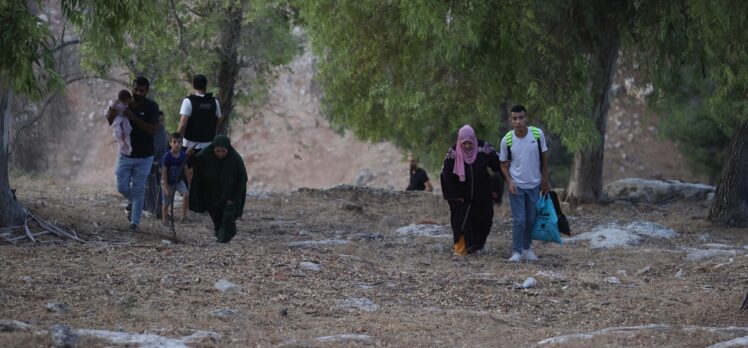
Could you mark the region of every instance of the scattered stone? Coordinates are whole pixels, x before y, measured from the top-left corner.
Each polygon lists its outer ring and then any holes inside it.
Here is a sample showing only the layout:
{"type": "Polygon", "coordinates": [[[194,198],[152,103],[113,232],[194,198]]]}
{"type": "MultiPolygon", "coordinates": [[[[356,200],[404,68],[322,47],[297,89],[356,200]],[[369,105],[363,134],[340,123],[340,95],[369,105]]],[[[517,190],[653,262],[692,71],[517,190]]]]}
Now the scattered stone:
{"type": "Polygon", "coordinates": [[[728,341],[722,342],[708,346],[707,348],[723,348],[740,347],[744,347],[748,346],[748,336],[743,336],[745,337],[741,337],[734,339],[728,341]]]}
{"type": "Polygon", "coordinates": [[[641,236],[645,236],[654,238],[671,239],[677,237],[678,233],[671,229],[661,225],[647,221],[634,221],[625,226],[625,229],[629,230],[636,234],[641,236]]]}
{"type": "Polygon", "coordinates": [[[321,268],[319,264],[320,263],[304,261],[306,262],[300,262],[298,267],[304,270],[318,272],[322,269],[321,268]]]}
{"type": "Polygon", "coordinates": [[[188,348],[187,344],[190,343],[200,342],[207,339],[214,341],[219,339],[223,336],[215,332],[195,331],[191,335],[180,338],[170,338],[153,334],[136,334],[118,331],[83,329],[79,329],[74,332],[80,336],[89,336],[109,341],[115,344],[136,346],[141,347],[157,347],[180,348],[188,348]]]}
{"type": "Polygon", "coordinates": [[[36,329],[31,325],[20,321],[14,320],[8,320],[2,319],[0,322],[0,332],[28,331],[36,329]]]}
{"type": "Polygon", "coordinates": [[[606,279],[605,277],[605,282],[611,284],[621,284],[621,281],[616,277],[607,277],[606,279]]]}
{"type": "Polygon", "coordinates": [[[647,266],[637,271],[636,274],[637,275],[639,276],[644,274],[651,273],[649,272],[653,269],[649,266],[647,266]]]}
{"type": "Polygon", "coordinates": [[[527,289],[535,287],[537,284],[537,283],[536,279],[532,277],[528,277],[521,285],[521,286],[523,289],[527,289]]]}
{"type": "Polygon", "coordinates": [[[683,270],[680,269],[676,272],[675,277],[677,278],[681,278],[685,275],[684,274],[683,270]]]}
{"type": "Polygon", "coordinates": [[[73,332],[69,327],[62,325],[56,325],[51,328],[49,332],[52,339],[56,347],[61,348],[69,348],[76,347],[79,339],[78,335],[73,332]]]}
{"type": "Polygon", "coordinates": [[[592,231],[578,235],[574,237],[564,239],[565,242],[571,242],[583,240],[590,240],[590,248],[613,248],[639,245],[644,237],[651,238],[671,239],[677,236],[677,232],[671,229],[658,224],[646,221],[636,221],[623,226],[616,223],[609,223],[595,227],[592,231]]]}
{"type": "Polygon", "coordinates": [[[290,249],[311,248],[323,246],[342,245],[349,243],[349,241],[340,239],[328,239],[324,240],[314,240],[294,242],[289,243],[288,245],[290,249]]]}
{"type": "Polygon", "coordinates": [[[212,311],[211,313],[212,315],[217,317],[224,318],[232,317],[238,315],[238,312],[234,310],[226,308],[220,308],[222,309],[217,309],[212,311]]]}
{"type": "Polygon", "coordinates": [[[548,278],[552,280],[553,281],[563,281],[565,280],[562,274],[558,272],[554,271],[540,271],[536,273],[536,275],[548,278]]]}
{"type": "Polygon", "coordinates": [[[569,344],[570,341],[577,340],[590,340],[597,336],[613,334],[629,334],[633,332],[647,330],[666,330],[671,328],[671,326],[662,324],[648,324],[648,325],[624,327],[616,327],[606,328],[592,332],[586,333],[580,333],[553,337],[542,340],[537,343],[538,346],[546,345],[550,344],[555,345],[569,344]]]}
{"type": "Polygon", "coordinates": [[[56,303],[52,302],[48,302],[46,306],[47,310],[51,312],[55,312],[59,314],[63,314],[67,312],[68,308],[68,306],[64,304],[56,303]]]}
{"type": "Polygon", "coordinates": [[[224,279],[221,279],[215,283],[214,286],[216,288],[222,292],[227,293],[238,293],[242,292],[242,288],[239,286],[224,279]]]}
{"type": "Polygon", "coordinates": [[[683,250],[687,253],[686,260],[691,261],[699,261],[704,259],[713,258],[717,258],[726,259],[733,258],[738,255],[738,251],[744,254],[744,251],[739,249],[725,249],[721,247],[716,248],[703,249],[693,248],[684,248],[683,250]]]}
{"type": "Polygon", "coordinates": [[[410,225],[398,228],[394,232],[400,235],[416,236],[433,237],[439,238],[452,237],[451,229],[449,229],[445,226],[430,224],[410,224],[410,225]]]}
{"type": "Polygon", "coordinates": [[[604,187],[601,202],[606,203],[610,203],[616,200],[624,200],[636,203],[649,203],[656,204],[679,200],[697,201],[707,199],[708,195],[713,193],[715,188],[709,185],[685,183],[674,180],[648,180],[637,178],[626,178],[610,183],[604,187]]]}
{"type": "Polygon", "coordinates": [[[337,301],[336,307],[340,309],[356,309],[368,312],[374,312],[378,310],[380,306],[376,304],[368,298],[352,298],[348,299],[342,300],[337,301]]]}
{"type": "Polygon", "coordinates": [[[371,343],[373,339],[370,335],[356,334],[339,334],[335,335],[318,337],[314,340],[321,342],[346,342],[371,343]]]}

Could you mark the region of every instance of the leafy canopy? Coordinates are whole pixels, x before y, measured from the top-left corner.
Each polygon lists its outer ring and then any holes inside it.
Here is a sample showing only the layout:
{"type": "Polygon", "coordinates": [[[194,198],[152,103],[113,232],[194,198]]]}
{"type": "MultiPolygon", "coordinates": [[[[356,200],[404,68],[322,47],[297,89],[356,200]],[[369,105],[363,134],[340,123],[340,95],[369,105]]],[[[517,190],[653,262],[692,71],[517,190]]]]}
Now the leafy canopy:
{"type": "Polygon", "coordinates": [[[472,125],[480,137],[497,145],[503,133],[506,107],[514,103],[525,104],[532,122],[544,121],[549,131],[560,136],[565,146],[572,150],[584,149],[600,142],[591,119],[592,99],[587,83],[590,74],[589,47],[577,32],[570,32],[571,21],[582,21],[588,17],[568,19],[566,2],[468,1],[454,2],[418,0],[406,1],[300,0],[299,5],[315,51],[319,57],[318,75],[324,90],[324,108],[333,126],[352,130],[360,137],[374,141],[389,140],[399,146],[425,155],[427,164],[435,167],[448,146],[453,144],[457,130],[464,124],[472,125]]]}
{"type": "Polygon", "coordinates": [[[30,12],[26,1],[0,0],[0,23],[2,23],[0,33],[0,76],[0,89],[9,88],[15,92],[36,99],[44,95],[46,91],[58,88],[62,85],[61,79],[54,67],[54,58],[49,47],[53,40],[47,24],[30,12]]]}
{"type": "MultiPolygon", "coordinates": [[[[120,1],[118,6],[109,8],[104,12],[81,14],[75,21],[84,32],[89,32],[103,21],[113,20],[114,26],[125,30],[129,35],[115,38],[109,36],[85,36],[82,49],[84,66],[91,72],[106,73],[116,66],[127,67],[131,75],[143,74],[151,79],[151,91],[173,123],[177,120],[182,98],[192,92],[191,81],[194,74],[205,74],[209,80],[209,92],[223,83],[217,80],[221,63],[237,64],[243,77],[237,78],[231,95],[237,103],[244,104],[262,101],[277,66],[287,64],[300,50],[299,39],[292,33],[291,26],[292,15],[282,1],[266,0],[255,1],[239,0],[169,0],[139,1],[120,1]],[[229,22],[237,14],[242,18],[237,33],[233,33],[229,22]],[[231,57],[229,45],[237,45],[237,57],[231,57]]],[[[79,6],[88,1],[77,0],[71,2],[79,6]]]]}

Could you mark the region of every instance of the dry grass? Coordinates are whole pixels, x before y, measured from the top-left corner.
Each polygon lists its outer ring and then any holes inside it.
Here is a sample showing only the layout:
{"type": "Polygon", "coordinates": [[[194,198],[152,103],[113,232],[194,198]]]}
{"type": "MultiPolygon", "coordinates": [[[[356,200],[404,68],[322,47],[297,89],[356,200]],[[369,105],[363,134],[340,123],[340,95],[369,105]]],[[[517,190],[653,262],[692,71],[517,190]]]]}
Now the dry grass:
{"type": "MultiPolygon", "coordinates": [[[[659,207],[616,204],[606,207],[590,205],[568,212],[575,233],[585,232],[604,222],[646,220],[666,225],[681,233],[675,240],[645,240],[640,247],[608,250],[589,249],[585,243],[535,246],[541,260],[533,264],[507,264],[511,240],[508,207],[498,207],[487,255],[453,259],[450,238],[404,238],[392,232],[396,228],[421,221],[448,224],[448,207],[437,195],[341,187],[329,190],[304,190],[249,199],[237,236],[229,245],[214,244],[208,216],[192,214],[190,225],[177,225],[178,244],[164,243],[172,234],[153,219],[145,219],[140,233],[130,233],[122,211],[122,199],[109,188],[68,187],[22,178],[14,182],[24,205],[44,218],[74,229],[90,243],[58,242],[0,246],[0,319],[20,320],[45,330],[58,323],[77,329],[99,329],[182,337],[198,329],[222,334],[222,339],[201,341],[197,346],[350,346],[361,345],[408,346],[532,346],[546,338],[618,327],[663,324],[660,328],[615,331],[588,339],[575,339],[555,346],[704,346],[748,334],[745,330],[708,331],[699,327],[745,327],[746,316],[737,312],[745,291],[748,260],[743,252],[729,260],[686,261],[682,246],[698,247],[706,243],[725,243],[741,248],[748,243],[748,229],[721,229],[700,220],[707,212],[702,204],[675,203],[659,207]],[[338,307],[342,300],[367,298],[380,307],[372,312],[338,307]],[[346,244],[289,249],[290,242],[327,239],[348,240],[346,244]],[[243,287],[242,293],[224,294],[213,287],[222,278],[243,287]],[[340,334],[357,334],[360,340],[324,341],[316,338],[340,334]],[[531,275],[539,281],[536,288],[521,290],[513,287],[531,275]],[[322,269],[318,272],[300,269],[299,262],[317,262],[322,269]],[[67,304],[67,313],[47,310],[47,302],[67,304]],[[225,308],[235,311],[236,316],[218,317],[212,311],[225,308]],[[605,283],[605,277],[618,276],[621,285],[605,283]],[[537,274],[542,271],[559,273],[559,279],[537,274]],[[636,274],[648,266],[649,272],[636,274]]],[[[18,331],[0,334],[4,346],[49,346],[49,335],[18,331]]],[[[112,343],[88,339],[85,345],[106,346],[112,343]]]]}

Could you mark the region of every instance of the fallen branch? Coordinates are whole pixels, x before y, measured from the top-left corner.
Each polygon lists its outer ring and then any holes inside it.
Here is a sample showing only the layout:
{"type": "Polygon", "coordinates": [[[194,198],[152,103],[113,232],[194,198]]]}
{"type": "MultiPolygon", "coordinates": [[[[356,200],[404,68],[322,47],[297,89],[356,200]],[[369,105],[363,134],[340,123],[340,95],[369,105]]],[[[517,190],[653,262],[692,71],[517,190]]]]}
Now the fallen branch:
{"type": "Polygon", "coordinates": [[[83,243],[88,243],[81,239],[73,229],[65,229],[57,226],[52,223],[41,218],[24,209],[24,213],[27,215],[23,225],[17,226],[3,227],[0,231],[3,235],[1,236],[3,241],[14,244],[21,240],[26,239],[30,240],[33,243],[39,243],[44,241],[36,240],[41,236],[50,234],[63,239],[69,239],[83,243]],[[31,224],[35,222],[42,230],[38,232],[32,231],[31,224]],[[20,236],[13,236],[13,232],[21,232],[20,236]]]}

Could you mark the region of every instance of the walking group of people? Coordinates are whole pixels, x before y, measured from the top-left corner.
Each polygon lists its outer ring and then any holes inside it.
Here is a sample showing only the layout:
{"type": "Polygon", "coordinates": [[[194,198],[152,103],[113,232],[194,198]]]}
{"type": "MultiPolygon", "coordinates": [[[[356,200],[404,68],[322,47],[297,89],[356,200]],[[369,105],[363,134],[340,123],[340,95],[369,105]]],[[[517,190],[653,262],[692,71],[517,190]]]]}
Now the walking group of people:
{"type": "MultiPolygon", "coordinates": [[[[498,152],[489,142],[478,139],[472,127],[467,124],[459,130],[456,143],[447,152],[440,175],[443,197],[449,203],[451,228],[453,232],[454,254],[461,256],[485,252],[485,244],[491,228],[494,213],[493,204],[501,204],[505,181],[508,187],[512,218],[512,254],[508,261],[514,262],[538,260],[531,246],[531,234],[536,217],[536,205],[541,193],[545,194],[550,191],[546,151],[547,147],[544,133],[537,127],[529,126],[526,109],[520,104],[511,108],[509,120],[512,128],[501,140],[498,152]]],[[[425,171],[417,166],[417,160],[412,155],[408,158],[410,165],[410,182],[406,190],[419,190],[432,191],[432,186],[425,171]]]]}
{"type": "MultiPolygon", "coordinates": [[[[151,203],[155,216],[161,215],[163,225],[167,225],[176,192],[182,195],[182,222],[187,218],[187,209],[197,212],[208,212],[214,224],[214,232],[218,242],[229,242],[236,233],[235,221],[242,215],[246,195],[247,173],[242,157],[234,150],[228,137],[221,134],[224,123],[218,100],[207,92],[207,77],[197,74],[192,81],[195,92],[182,100],[178,130],[170,134],[166,144],[162,112],[156,102],[146,97],[150,87],[148,79],[139,76],[134,80],[131,91],[124,90],[110,103],[106,117],[118,146],[119,154],[115,171],[118,191],[128,200],[127,215],[132,230],[137,230],[141,220],[147,190],[152,193],[147,196],[161,196],[161,209],[151,203]]],[[[454,253],[461,256],[485,252],[485,244],[492,225],[494,203],[501,203],[504,180],[508,186],[512,217],[512,262],[538,259],[531,247],[531,233],[535,217],[535,206],[541,191],[546,194],[550,189],[546,154],[547,148],[543,131],[529,125],[525,108],[519,104],[511,109],[509,121],[513,129],[502,138],[498,152],[489,142],[478,139],[472,127],[467,124],[459,130],[456,143],[448,151],[440,174],[443,197],[449,204],[454,241],[454,253]]],[[[407,190],[434,190],[426,172],[417,166],[417,159],[410,155],[410,182],[407,190]]]]}
{"type": "Polygon", "coordinates": [[[131,230],[136,231],[141,221],[145,205],[156,217],[160,216],[164,225],[168,225],[169,209],[173,210],[174,195],[178,192],[182,195],[181,221],[186,221],[188,209],[197,212],[208,212],[214,224],[214,232],[218,242],[228,243],[236,233],[235,220],[242,215],[246,193],[247,173],[242,157],[234,150],[228,137],[222,134],[224,123],[218,100],[207,92],[207,78],[203,75],[196,75],[193,79],[194,94],[188,96],[183,100],[180,110],[180,123],[177,131],[169,134],[167,144],[163,113],[156,102],[146,97],[151,84],[146,77],[137,77],[133,82],[131,91],[123,90],[118,93],[118,97],[109,104],[106,117],[118,146],[119,153],[115,170],[117,189],[128,201],[126,212],[131,230]]]}

